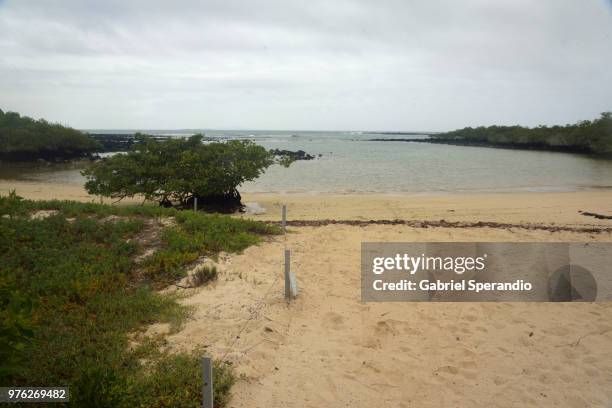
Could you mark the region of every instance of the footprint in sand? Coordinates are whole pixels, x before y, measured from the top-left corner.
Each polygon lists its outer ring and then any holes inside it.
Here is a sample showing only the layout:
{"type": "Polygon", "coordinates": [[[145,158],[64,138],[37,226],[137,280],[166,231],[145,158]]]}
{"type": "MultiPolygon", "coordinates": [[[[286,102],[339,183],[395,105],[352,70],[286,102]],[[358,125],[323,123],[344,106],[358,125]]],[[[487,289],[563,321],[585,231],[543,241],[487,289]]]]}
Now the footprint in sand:
{"type": "Polygon", "coordinates": [[[494,384],[498,386],[500,386],[506,384],[509,380],[509,379],[504,377],[498,376],[496,376],[493,380],[494,384]]]}
{"type": "Polygon", "coordinates": [[[343,316],[337,313],[333,312],[329,312],[324,315],[323,319],[323,323],[324,327],[333,329],[334,330],[339,330],[343,329],[344,320],[343,316]]]}
{"type": "Polygon", "coordinates": [[[396,335],[398,332],[393,321],[389,320],[381,320],[383,321],[378,321],[375,327],[375,331],[377,335],[396,335]]]}
{"type": "Polygon", "coordinates": [[[453,375],[457,375],[459,373],[459,369],[457,367],[448,365],[447,366],[443,366],[438,368],[434,373],[445,373],[453,375]]]}
{"type": "Polygon", "coordinates": [[[377,349],[381,348],[381,344],[377,337],[368,337],[362,341],[362,346],[368,348],[373,349],[377,349]]]}
{"type": "Polygon", "coordinates": [[[463,368],[468,369],[474,369],[477,367],[476,363],[472,360],[467,360],[466,361],[462,361],[459,365],[463,368]]]}
{"type": "Polygon", "coordinates": [[[506,327],[506,325],[504,321],[495,320],[492,324],[495,329],[500,330],[506,327]]]}
{"type": "Polygon", "coordinates": [[[461,354],[466,358],[470,359],[470,361],[474,361],[476,359],[477,355],[475,352],[469,349],[465,348],[461,349],[461,354]]]}
{"type": "Polygon", "coordinates": [[[405,325],[402,330],[402,333],[409,336],[418,336],[422,334],[422,331],[416,328],[412,327],[408,325],[405,325]]]}
{"type": "Polygon", "coordinates": [[[544,329],[543,328],[543,333],[550,335],[557,336],[561,336],[565,337],[572,333],[568,328],[561,326],[556,326],[544,329]]]}
{"type": "Polygon", "coordinates": [[[585,364],[592,365],[598,362],[598,359],[592,356],[585,356],[582,360],[585,364]]]}
{"type": "Polygon", "coordinates": [[[548,374],[547,373],[543,373],[539,375],[538,380],[541,384],[548,385],[552,384],[554,381],[552,377],[548,374]]]}

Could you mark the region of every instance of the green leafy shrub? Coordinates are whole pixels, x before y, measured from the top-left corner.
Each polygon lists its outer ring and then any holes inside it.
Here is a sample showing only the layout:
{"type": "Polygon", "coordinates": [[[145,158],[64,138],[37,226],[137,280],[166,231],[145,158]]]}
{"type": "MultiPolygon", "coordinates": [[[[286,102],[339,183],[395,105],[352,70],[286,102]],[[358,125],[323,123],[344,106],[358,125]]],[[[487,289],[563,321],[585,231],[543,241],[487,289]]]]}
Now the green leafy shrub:
{"type": "MultiPolygon", "coordinates": [[[[103,159],[82,172],[87,179],[85,187],[89,193],[114,198],[120,200],[127,197],[142,196],[148,200],[156,201],[165,206],[175,203],[183,207],[192,206],[194,198],[198,198],[198,207],[222,211],[233,211],[241,206],[237,187],[244,182],[256,179],[270,166],[274,163],[276,156],[262,147],[250,141],[235,140],[223,142],[202,143],[203,135],[195,135],[186,139],[175,139],[159,140],[143,135],[137,135],[137,142],[127,154],[119,154],[103,159]]],[[[278,162],[286,166],[292,161],[283,156],[278,162]]]]}

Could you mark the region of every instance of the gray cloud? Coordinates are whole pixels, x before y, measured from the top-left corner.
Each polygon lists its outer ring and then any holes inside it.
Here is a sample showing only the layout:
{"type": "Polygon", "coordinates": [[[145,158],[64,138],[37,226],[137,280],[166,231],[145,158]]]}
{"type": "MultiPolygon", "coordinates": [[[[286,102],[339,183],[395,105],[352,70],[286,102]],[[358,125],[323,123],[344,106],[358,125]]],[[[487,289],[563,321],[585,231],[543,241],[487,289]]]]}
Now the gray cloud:
{"type": "Polygon", "coordinates": [[[0,107],[67,123],[80,128],[200,128],[440,130],[470,125],[501,123],[516,124],[565,123],[596,116],[599,112],[612,109],[612,2],[601,0],[503,0],[373,1],[368,0],[266,1],[54,1],[0,0],[0,107]]]}

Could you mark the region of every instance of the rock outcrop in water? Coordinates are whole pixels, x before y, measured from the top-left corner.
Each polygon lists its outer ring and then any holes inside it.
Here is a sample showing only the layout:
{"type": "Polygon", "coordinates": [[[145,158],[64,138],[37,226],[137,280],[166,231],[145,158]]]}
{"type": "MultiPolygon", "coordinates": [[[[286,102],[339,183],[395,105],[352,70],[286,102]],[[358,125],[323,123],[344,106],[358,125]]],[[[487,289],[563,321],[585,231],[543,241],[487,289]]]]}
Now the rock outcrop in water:
{"type": "Polygon", "coordinates": [[[269,151],[276,156],[283,156],[287,157],[293,161],[300,160],[312,160],[316,158],[314,155],[309,154],[302,150],[294,151],[277,149],[273,149],[269,151]]]}

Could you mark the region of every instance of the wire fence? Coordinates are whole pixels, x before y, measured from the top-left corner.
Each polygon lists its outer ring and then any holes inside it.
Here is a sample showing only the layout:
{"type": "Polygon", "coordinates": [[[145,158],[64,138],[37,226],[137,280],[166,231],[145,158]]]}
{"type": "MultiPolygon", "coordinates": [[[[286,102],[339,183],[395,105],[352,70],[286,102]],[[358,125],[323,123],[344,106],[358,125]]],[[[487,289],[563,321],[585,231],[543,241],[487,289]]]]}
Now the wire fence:
{"type": "MultiPolygon", "coordinates": [[[[236,335],[232,337],[231,343],[219,361],[222,362],[228,362],[227,357],[234,349],[243,332],[251,321],[257,317],[260,311],[267,302],[270,296],[273,292],[272,289],[278,284],[279,276],[277,273],[273,281],[266,290],[262,298],[255,302],[251,308],[248,318],[241,325],[236,335]]],[[[286,219],[286,206],[282,205],[282,225],[285,254],[287,250],[287,246],[286,219]]],[[[250,349],[244,352],[248,353],[250,349]]]]}

